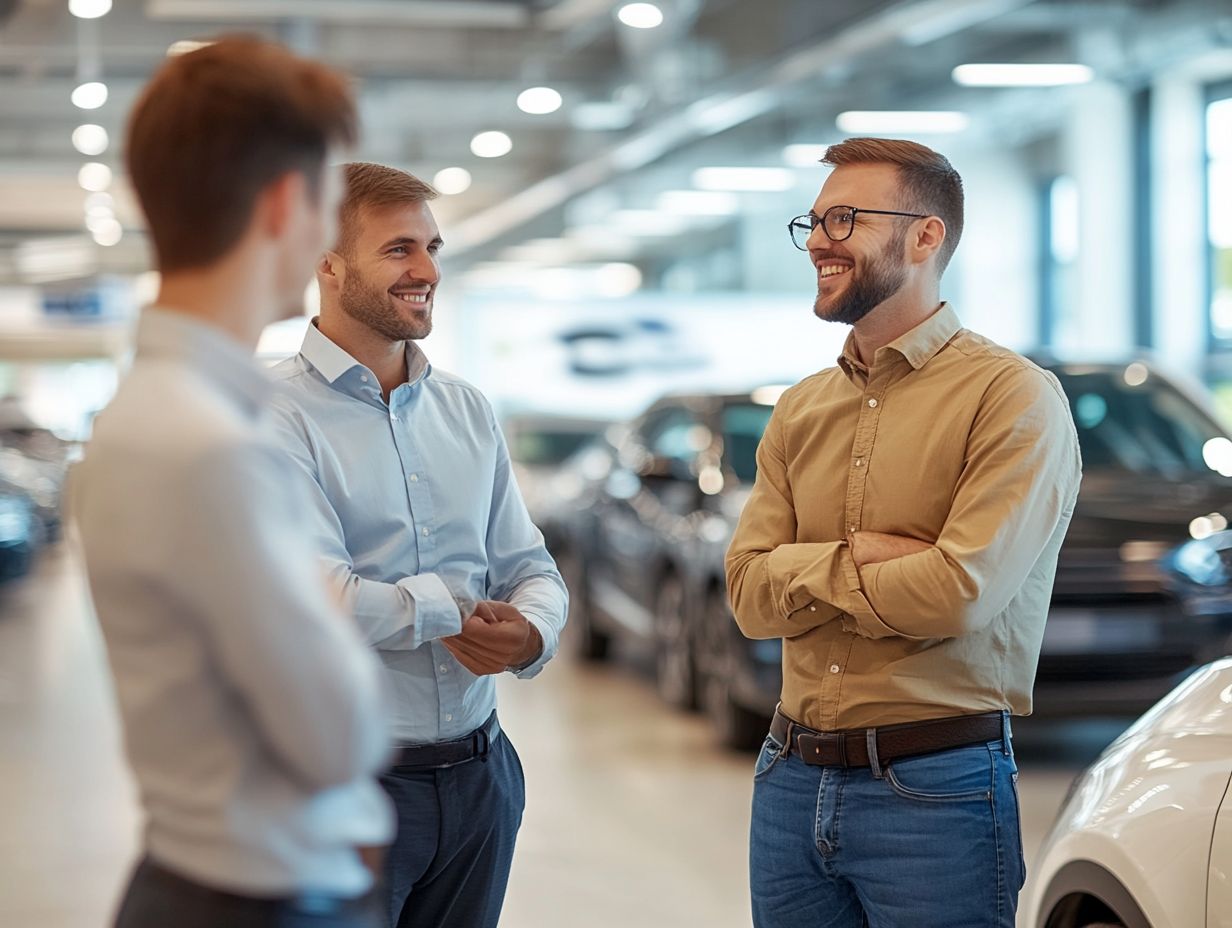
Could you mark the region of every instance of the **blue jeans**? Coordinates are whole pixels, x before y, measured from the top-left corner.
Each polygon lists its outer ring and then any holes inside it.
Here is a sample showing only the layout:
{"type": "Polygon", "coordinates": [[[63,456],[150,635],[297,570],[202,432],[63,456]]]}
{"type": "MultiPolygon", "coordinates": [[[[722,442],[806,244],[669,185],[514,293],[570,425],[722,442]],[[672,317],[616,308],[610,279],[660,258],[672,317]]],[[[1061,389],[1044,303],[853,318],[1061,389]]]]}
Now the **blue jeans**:
{"type": "Polygon", "coordinates": [[[1016,767],[1006,722],[1004,739],[893,762],[882,769],[807,766],[793,753],[783,757],[781,745],[768,737],[756,762],[750,845],[750,876],[754,925],[763,928],[1014,928],[1018,896],[1026,876],[1021,846],[1016,767]]]}
{"type": "Polygon", "coordinates": [[[385,887],[390,928],[495,928],[500,915],[525,802],[523,771],[517,753],[502,731],[493,741],[487,757],[443,768],[420,770],[394,769],[379,780],[394,802],[398,821],[397,836],[387,855],[385,887]]]}

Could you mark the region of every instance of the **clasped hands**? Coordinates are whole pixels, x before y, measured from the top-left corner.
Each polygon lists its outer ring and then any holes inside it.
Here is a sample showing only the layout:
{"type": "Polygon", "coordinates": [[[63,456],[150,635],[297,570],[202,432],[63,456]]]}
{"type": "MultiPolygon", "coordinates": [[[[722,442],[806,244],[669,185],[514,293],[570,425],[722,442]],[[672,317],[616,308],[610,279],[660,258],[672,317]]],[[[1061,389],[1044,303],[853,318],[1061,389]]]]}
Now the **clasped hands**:
{"type": "Polygon", "coordinates": [[[491,675],[501,673],[510,668],[520,668],[530,663],[541,653],[543,644],[541,635],[519,610],[509,604],[497,601],[483,601],[476,604],[473,614],[464,618],[461,632],[457,635],[441,638],[441,642],[463,666],[476,675],[491,675]]]}

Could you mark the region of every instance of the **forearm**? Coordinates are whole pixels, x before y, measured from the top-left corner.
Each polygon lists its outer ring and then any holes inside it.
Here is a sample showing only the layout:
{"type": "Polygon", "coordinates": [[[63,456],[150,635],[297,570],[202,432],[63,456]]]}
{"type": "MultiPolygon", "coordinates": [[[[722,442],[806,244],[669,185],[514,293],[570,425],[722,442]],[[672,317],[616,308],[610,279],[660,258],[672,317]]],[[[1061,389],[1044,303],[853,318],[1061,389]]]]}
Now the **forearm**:
{"type": "Polygon", "coordinates": [[[516,675],[521,679],[528,679],[537,675],[558,652],[560,637],[568,614],[568,593],[559,575],[554,573],[530,578],[516,586],[509,596],[508,602],[526,617],[538,635],[540,646],[536,654],[514,664],[516,675]]]}

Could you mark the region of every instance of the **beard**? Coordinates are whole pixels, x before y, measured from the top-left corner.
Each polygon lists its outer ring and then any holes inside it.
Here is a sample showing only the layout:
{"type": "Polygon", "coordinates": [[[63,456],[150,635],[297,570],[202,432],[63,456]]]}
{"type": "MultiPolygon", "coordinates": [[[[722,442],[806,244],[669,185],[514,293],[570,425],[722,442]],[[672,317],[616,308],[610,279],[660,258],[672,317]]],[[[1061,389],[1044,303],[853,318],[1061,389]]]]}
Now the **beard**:
{"type": "Polygon", "coordinates": [[[827,298],[818,293],[814,307],[815,315],[823,320],[853,325],[900,290],[906,281],[907,269],[901,258],[902,248],[906,232],[893,238],[863,269],[857,267],[848,272],[851,278],[846,287],[837,295],[827,298]]]}
{"type": "Polygon", "coordinates": [[[432,293],[422,309],[413,309],[411,304],[406,304],[408,315],[399,312],[390,304],[397,299],[386,290],[361,277],[355,268],[348,266],[346,276],[340,293],[339,304],[343,312],[358,322],[391,341],[417,340],[425,338],[432,331],[432,293]]]}

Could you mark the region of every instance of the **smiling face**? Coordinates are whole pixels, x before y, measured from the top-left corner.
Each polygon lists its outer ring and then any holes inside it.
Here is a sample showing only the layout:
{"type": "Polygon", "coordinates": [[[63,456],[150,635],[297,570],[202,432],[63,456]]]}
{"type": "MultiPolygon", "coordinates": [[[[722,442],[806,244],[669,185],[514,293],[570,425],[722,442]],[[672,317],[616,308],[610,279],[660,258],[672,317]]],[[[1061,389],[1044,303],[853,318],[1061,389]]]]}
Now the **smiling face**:
{"type": "MultiPolygon", "coordinates": [[[[831,242],[819,223],[807,241],[809,256],[817,271],[817,294],[814,310],[818,318],[852,325],[900,291],[907,281],[910,267],[904,251],[906,238],[912,219],[857,213],[850,237],[840,242],[831,242]]],[[[820,217],[832,206],[841,205],[863,209],[902,210],[897,169],[890,164],[856,164],[837,167],[827,179],[813,207],[813,212],[820,217]]]]}
{"type": "Polygon", "coordinates": [[[440,278],[439,251],[443,244],[435,220],[426,201],[363,209],[358,234],[343,260],[345,269],[339,294],[339,306],[343,312],[375,333],[391,341],[425,338],[432,331],[432,313],[435,290],[440,278]]]}

